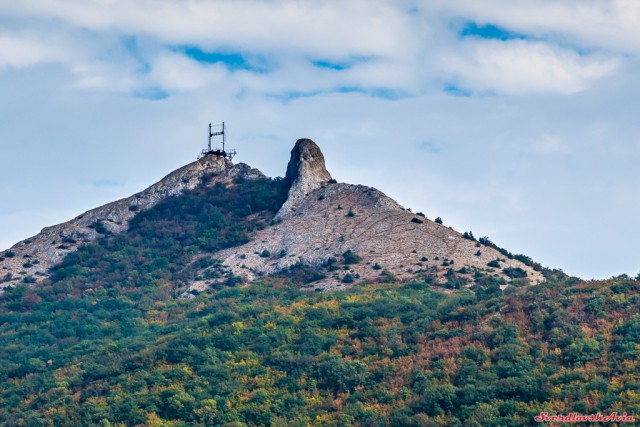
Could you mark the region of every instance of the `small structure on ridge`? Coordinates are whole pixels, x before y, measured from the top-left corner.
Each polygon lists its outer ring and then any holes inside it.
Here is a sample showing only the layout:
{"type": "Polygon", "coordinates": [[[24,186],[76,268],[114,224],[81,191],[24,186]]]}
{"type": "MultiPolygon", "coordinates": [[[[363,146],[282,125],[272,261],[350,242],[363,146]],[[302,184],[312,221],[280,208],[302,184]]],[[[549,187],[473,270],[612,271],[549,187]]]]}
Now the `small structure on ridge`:
{"type": "Polygon", "coordinates": [[[207,149],[204,149],[198,157],[198,160],[206,155],[211,154],[222,157],[232,160],[237,153],[235,149],[232,149],[227,152],[225,149],[225,123],[222,121],[221,130],[213,133],[212,129],[212,125],[213,124],[209,123],[208,137],[208,142],[207,149]],[[212,146],[212,137],[216,136],[222,136],[221,143],[222,149],[218,149],[214,150],[212,146]]]}

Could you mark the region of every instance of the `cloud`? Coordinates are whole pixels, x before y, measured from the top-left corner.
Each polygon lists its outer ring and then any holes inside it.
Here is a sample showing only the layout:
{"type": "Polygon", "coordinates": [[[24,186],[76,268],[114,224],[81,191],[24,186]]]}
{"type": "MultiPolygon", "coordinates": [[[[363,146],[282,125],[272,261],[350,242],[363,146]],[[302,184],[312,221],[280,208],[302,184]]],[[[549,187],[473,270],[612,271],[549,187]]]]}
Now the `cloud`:
{"type": "Polygon", "coordinates": [[[59,60],[66,55],[57,48],[55,44],[46,43],[45,41],[31,35],[22,35],[0,34],[0,68],[8,66],[20,68],[29,67],[48,62],[59,60]]]}
{"type": "Polygon", "coordinates": [[[227,75],[225,67],[220,64],[205,64],[180,54],[167,52],[152,59],[151,66],[150,79],[161,88],[171,91],[193,91],[213,84],[222,82],[227,75]]]}
{"type": "Polygon", "coordinates": [[[336,58],[367,52],[378,55],[393,54],[399,46],[403,33],[404,14],[387,2],[356,0],[343,3],[339,9],[331,1],[313,2],[281,1],[268,2],[243,0],[214,2],[201,0],[192,0],[188,2],[164,0],[119,1],[83,0],[27,0],[20,2],[2,1],[0,5],[6,13],[56,19],[74,26],[84,27],[94,31],[109,31],[114,30],[127,34],[142,34],[172,43],[194,43],[202,47],[235,46],[251,51],[276,46],[283,52],[308,52],[320,56],[336,58]]]}
{"type": "Polygon", "coordinates": [[[453,1],[417,5],[419,13],[410,13],[406,6],[387,1],[350,0],[337,9],[333,2],[261,1],[203,1],[144,0],[133,2],[114,0],[29,0],[14,2],[0,0],[0,11],[13,18],[14,26],[27,25],[38,37],[20,40],[24,45],[0,42],[0,51],[7,50],[6,61],[23,66],[54,60],[63,61],[77,78],[76,87],[130,92],[134,95],[154,91],[170,96],[173,91],[196,90],[219,83],[223,72],[213,64],[222,64],[231,72],[247,72],[233,78],[234,92],[258,91],[267,96],[287,99],[291,93],[318,94],[355,88],[374,95],[384,92],[416,96],[436,88],[459,94],[468,92],[517,94],[541,92],[571,93],[583,90],[596,80],[615,71],[621,62],[616,52],[593,52],[604,45],[588,37],[582,26],[593,24],[604,15],[620,24],[617,31],[633,37],[638,30],[623,22],[635,8],[619,0],[606,12],[595,2],[523,2],[522,7],[495,0],[486,0],[481,8],[476,3],[453,1]],[[54,43],[73,55],[45,48],[46,35],[56,29],[67,37],[54,43]],[[569,30],[556,24],[569,16],[573,19],[569,30]],[[567,45],[568,40],[579,40],[578,46],[567,45]],[[180,79],[175,75],[181,73],[189,78],[180,79]]]}
{"type": "Polygon", "coordinates": [[[637,24],[640,20],[640,3],[633,0],[521,0],[516,2],[507,0],[489,0],[477,1],[455,0],[437,0],[424,7],[424,13],[437,13],[445,15],[457,22],[468,20],[476,22],[482,25],[489,24],[497,25],[511,32],[529,35],[570,44],[577,48],[592,50],[601,49],[620,54],[640,54],[640,28],[637,24]]]}
{"type": "Polygon", "coordinates": [[[632,196],[640,184],[634,165],[639,155],[637,111],[640,99],[638,6],[629,1],[555,0],[410,1],[372,0],[335,1],[73,0],[0,0],[0,145],[0,165],[7,185],[0,186],[0,199],[30,221],[5,217],[0,223],[0,237],[8,244],[92,207],[139,191],[195,157],[206,142],[206,123],[226,120],[230,146],[240,149],[237,158],[273,176],[283,175],[292,143],[299,137],[311,137],[321,145],[332,174],[341,180],[376,186],[415,210],[442,217],[448,225],[489,237],[510,249],[587,277],[639,270],[633,242],[640,238],[635,222],[640,205],[632,196]],[[90,186],[100,180],[125,183],[121,186],[90,186]],[[37,216],[46,207],[51,215],[37,216]]]}
{"type": "Polygon", "coordinates": [[[581,56],[574,52],[551,46],[545,43],[522,40],[465,40],[461,45],[461,50],[453,53],[444,53],[440,56],[442,69],[454,76],[457,84],[474,91],[492,91],[500,93],[517,94],[540,92],[574,93],[585,89],[592,81],[606,76],[615,71],[620,63],[615,59],[601,58],[597,56],[581,56]]]}

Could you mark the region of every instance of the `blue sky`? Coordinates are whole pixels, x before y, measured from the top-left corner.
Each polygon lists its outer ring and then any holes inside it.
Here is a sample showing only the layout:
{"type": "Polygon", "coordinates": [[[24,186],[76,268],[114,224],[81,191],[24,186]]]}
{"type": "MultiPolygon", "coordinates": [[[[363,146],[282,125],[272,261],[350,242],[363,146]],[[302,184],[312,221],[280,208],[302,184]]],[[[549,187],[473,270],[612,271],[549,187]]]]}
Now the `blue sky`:
{"type": "Polygon", "coordinates": [[[636,117],[640,101],[640,4],[621,0],[527,0],[433,1],[349,0],[344,2],[156,0],[119,1],[77,0],[0,0],[0,248],[6,248],[52,224],[68,220],[88,209],[133,194],[194,159],[206,143],[207,123],[226,121],[229,144],[238,150],[237,159],[273,176],[284,175],[290,149],[297,138],[312,137],[323,149],[330,171],[338,180],[375,186],[406,206],[434,218],[438,216],[455,229],[486,237],[514,252],[526,254],[548,266],[588,279],[640,273],[639,178],[636,165],[640,155],[640,124],[636,117]]]}

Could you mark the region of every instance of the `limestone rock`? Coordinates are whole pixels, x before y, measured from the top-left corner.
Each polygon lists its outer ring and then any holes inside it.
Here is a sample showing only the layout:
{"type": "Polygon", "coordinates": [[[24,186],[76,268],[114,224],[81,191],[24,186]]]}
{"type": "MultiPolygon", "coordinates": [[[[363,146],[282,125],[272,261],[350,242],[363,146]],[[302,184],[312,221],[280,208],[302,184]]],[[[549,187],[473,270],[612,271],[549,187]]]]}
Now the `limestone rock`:
{"type": "Polygon", "coordinates": [[[287,169],[285,180],[290,186],[288,197],[276,216],[276,219],[282,219],[293,214],[305,198],[313,191],[319,188],[332,179],[330,174],[325,167],[325,159],[319,147],[310,139],[299,139],[291,152],[291,157],[287,169]]]}
{"type": "MultiPolygon", "coordinates": [[[[454,230],[403,209],[400,205],[380,191],[366,186],[338,183],[326,185],[313,191],[299,203],[295,213],[286,217],[272,226],[258,232],[252,241],[242,246],[226,249],[212,255],[234,274],[251,281],[277,273],[298,263],[318,267],[325,265],[330,258],[341,260],[344,253],[350,250],[361,258],[361,262],[349,266],[349,273],[361,282],[377,282],[390,275],[400,280],[414,280],[421,275],[428,274],[434,278],[434,283],[445,283],[448,270],[466,268],[468,272],[464,277],[471,280],[475,270],[487,270],[487,263],[504,256],[495,249],[484,246],[478,248],[476,242],[465,238],[454,230]],[[268,257],[259,256],[265,250],[272,255],[268,257]]],[[[541,274],[517,260],[505,259],[501,267],[518,267],[526,271],[531,284],[543,281],[541,274]]],[[[329,289],[342,287],[341,279],[346,271],[337,271],[325,279],[312,284],[313,288],[329,289]]],[[[491,273],[507,277],[499,270],[491,273]]]]}

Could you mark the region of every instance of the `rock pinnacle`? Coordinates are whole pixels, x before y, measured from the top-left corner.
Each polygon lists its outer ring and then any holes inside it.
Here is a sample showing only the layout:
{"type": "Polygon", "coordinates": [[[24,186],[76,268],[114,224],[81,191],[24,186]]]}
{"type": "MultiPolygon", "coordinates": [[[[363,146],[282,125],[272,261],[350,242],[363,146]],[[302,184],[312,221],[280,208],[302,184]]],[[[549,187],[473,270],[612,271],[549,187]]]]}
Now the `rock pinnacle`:
{"type": "Polygon", "coordinates": [[[332,179],[330,173],[326,170],[324,157],[318,145],[310,139],[303,138],[297,141],[291,152],[291,157],[288,165],[285,180],[290,186],[287,199],[276,216],[277,220],[292,214],[306,196],[313,191],[319,188],[325,183],[332,179]]]}

